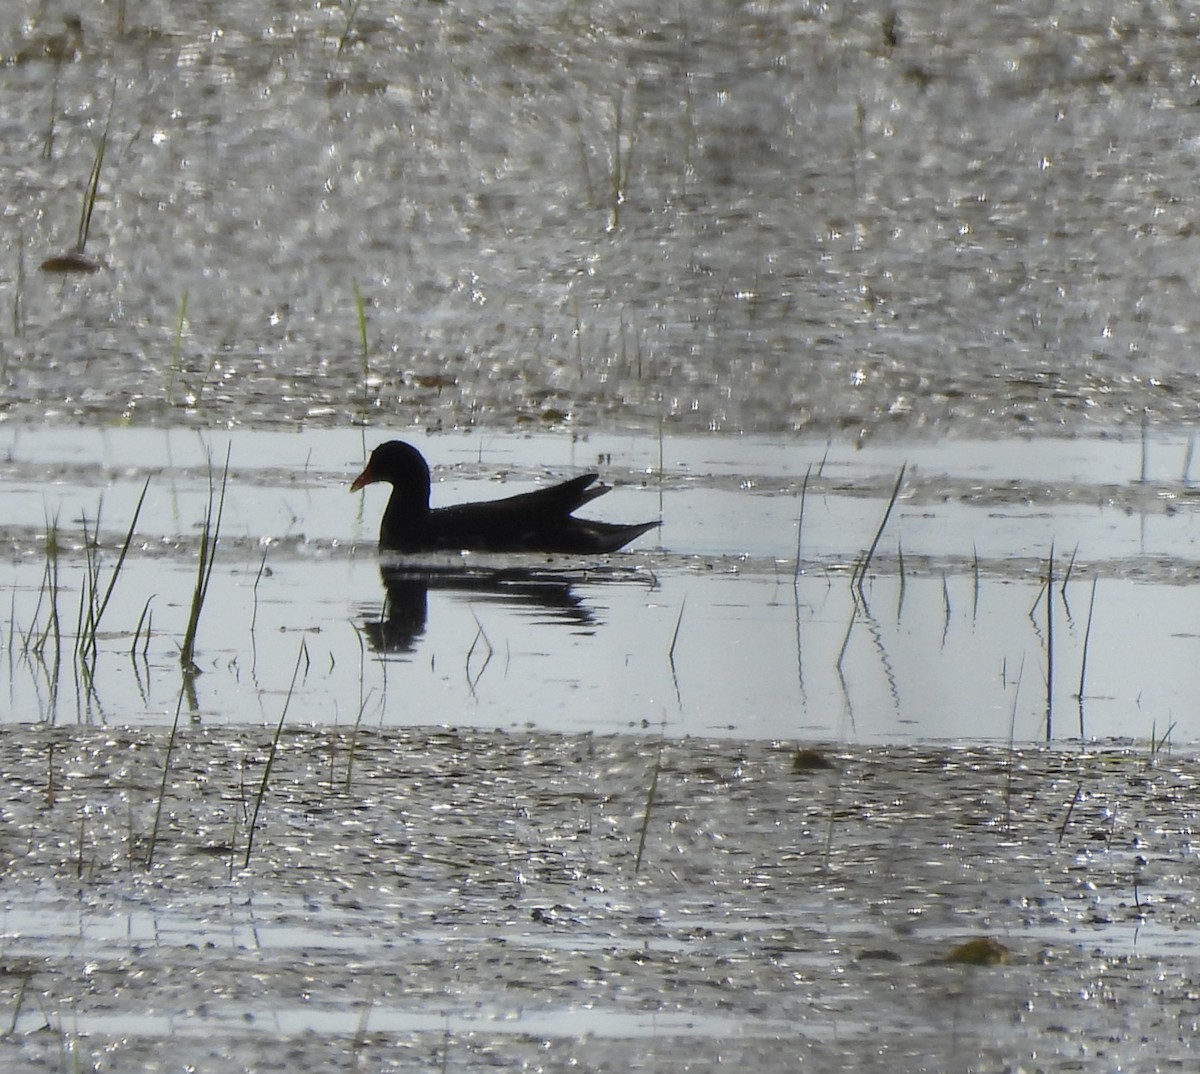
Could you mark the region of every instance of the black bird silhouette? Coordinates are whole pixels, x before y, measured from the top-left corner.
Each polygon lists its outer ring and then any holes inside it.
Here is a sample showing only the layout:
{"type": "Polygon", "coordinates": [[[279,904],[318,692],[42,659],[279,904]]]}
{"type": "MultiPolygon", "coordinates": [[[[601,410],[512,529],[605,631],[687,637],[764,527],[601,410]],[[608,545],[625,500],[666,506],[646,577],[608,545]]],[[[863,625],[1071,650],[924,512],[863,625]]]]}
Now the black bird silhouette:
{"type": "Polygon", "coordinates": [[[644,533],[660,525],[660,521],[626,525],[576,518],[572,512],[610,489],[597,483],[598,475],[592,472],[550,487],[497,500],[436,508],[430,508],[430,470],[419,450],[402,441],[388,441],[375,448],[364,470],[349,487],[352,492],[374,482],[387,482],[394,486],[382,519],[379,544],[382,550],[408,553],[433,551],[538,552],[590,554],[614,552],[644,533]]]}

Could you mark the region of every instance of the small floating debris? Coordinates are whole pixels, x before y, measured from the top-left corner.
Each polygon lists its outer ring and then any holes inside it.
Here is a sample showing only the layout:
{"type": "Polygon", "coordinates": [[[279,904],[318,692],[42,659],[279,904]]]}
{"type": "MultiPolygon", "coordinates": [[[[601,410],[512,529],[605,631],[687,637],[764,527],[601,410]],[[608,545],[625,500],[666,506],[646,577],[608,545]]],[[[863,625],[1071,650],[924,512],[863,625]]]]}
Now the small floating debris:
{"type": "Polygon", "coordinates": [[[52,273],[94,273],[100,271],[101,263],[89,257],[79,250],[71,250],[66,253],[52,257],[42,262],[39,267],[41,271],[52,273]]]}
{"type": "Polygon", "coordinates": [[[941,961],[956,964],[982,966],[1006,964],[1010,961],[1010,952],[1003,944],[991,937],[982,937],[965,942],[952,948],[941,961]]]}
{"type": "Polygon", "coordinates": [[[820,750],[809,748],[798,748],[793,756],[792,767],[792,773],[798,773],[812,771],[834,769],[834,765],[820,750]]]}

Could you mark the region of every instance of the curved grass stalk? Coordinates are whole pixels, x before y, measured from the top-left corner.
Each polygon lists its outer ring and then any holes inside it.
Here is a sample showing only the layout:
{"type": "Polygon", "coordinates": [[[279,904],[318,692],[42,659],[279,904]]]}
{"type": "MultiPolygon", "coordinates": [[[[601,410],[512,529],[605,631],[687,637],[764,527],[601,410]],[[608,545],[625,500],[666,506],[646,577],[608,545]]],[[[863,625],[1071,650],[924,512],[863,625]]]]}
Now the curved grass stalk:
{"type": "Polygon", "coordinates": [[[214,486],[211,465],[209,473],[209,495],[199,549],[197,578],[190,609],[188,622],[180,654],[180,661],[186,676],[196,675],[199,671],[194,662],[196,636],[200,617],[206,597],[213,567],[223,511],[228,478],[231,446],[227,450],[220,490],[218,499],[214,486]]]}
{"type": "Polygon", "coordinates": [[[81,661],[92,671],[98,653],[97,636],[101,621],[110,601],[132,542],[151,478],[148,475],[141,491],[129,526],[103,596],[100,596],[99,527],[99,511],[89,540],[86,518],[84,522],[84,535],[87,573],[80,612],[80,628],[77,638],[76,651],[81,661]]]}

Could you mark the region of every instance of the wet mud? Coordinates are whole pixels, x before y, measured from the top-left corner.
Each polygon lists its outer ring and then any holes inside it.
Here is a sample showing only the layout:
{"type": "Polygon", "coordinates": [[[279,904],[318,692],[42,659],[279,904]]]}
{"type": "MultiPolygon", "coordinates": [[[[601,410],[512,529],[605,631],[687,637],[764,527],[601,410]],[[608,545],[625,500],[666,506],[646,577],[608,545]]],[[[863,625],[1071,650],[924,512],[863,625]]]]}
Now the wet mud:
{"type": "Polygon", "coordinates": [[[1056,4],[1052,17],[1002,5],[628,5],[106,4],[76,12],[32,0],[0,11],[0,107],[7,118],[0,420],[5,433],[3,546],[12,565],[1,688],[11,711],[2,726],[0,1066],[73,1071],[596,1070],[1015,1071],[1193,1069],[1197,1024],[1193,758],[1166,749],[1195,740],[1193,424],[1199,419],[1193,32],[1172,4],[1056,4]],[[638,549],[639,586],[580,583],[549,593],[421,590],[391,627],[373,556],[377,509],[348,508],[344,485],[378,439],[439,433],[438,481],[531,483],[596,465],[619,480],[604,509],[633,521],[656,499],[666,547],[638,549]],[[92,563],[110,569],[142,481],[154,474],[136,548],[89,668],[46,623],[52,525],[62,523],[63,611],[92,563]],[[236,433],[226,525],[188,698],[177,658],[220,430],[236,433]],[[863,587],[848,585],[902,465],[908,479],[863,587]],[[71,254],[91,169],[99,183],[85,249],[71,254]],[[1080,752],[980,745],[1068,736],[1080,752]],[[831,767],[796,765],[796,743],[820,746],[831,767]],[[311,662],[294,697],[288,682],[298,646],[311,662]]]}
{"type": "Polygon", "coordinates": [[[820,1071],[1115,1069],[1146,1072],[1194,1062],[1197,899],[1190,875],[1195,759],[1115,746],[1079,752],[958,748],[822,748],[801,758],[785,743],[419,730],[379,731],[249,730],[149,730],[11,727],[0,740],[6,783],[2,850],[6,882],[0,985],[0,1061],[9,1066],[109,1070],[246,1070],[724,1069],[732,1061],[820,1071]],[[950,959],[962,943],[987,940],[977,966],[950,959]]]}

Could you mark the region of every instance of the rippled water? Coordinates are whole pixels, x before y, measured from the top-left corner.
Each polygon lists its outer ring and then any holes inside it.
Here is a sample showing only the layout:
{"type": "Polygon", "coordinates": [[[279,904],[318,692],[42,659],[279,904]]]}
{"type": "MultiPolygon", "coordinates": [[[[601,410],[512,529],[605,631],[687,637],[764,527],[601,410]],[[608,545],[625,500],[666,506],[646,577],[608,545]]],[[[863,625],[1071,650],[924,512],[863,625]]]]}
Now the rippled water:
{"type": "Polygon", "coordinates": [[[1191,425],[1200,414],[1194,290],[1197,19],[1168,3],[876,4],[383,4],[139,2],[72,7],[25,0],[0,9],[5,258],[0,266],[0,395],[9,611],[0,617],[7,798],[0,847],[12,885],[2,931],[6,1063],[158,1070],[176,1056],[201,1069],[406,1069],[763,1067],[897,1072],[1052,1065],[1148,1072],[1191,1054],[1194,902],[1187,884],[1190,765],[1156,768],[1176,743],[1196,741],[1193,584],[1199,570],[1191,425]],[[543,564],[525,577],[470,574],[387,595],[372,546],[382,497],[345,495],[367,446],[401,431],[430,452],[444,499],[486,496],[595,466],[618,485],[596,512],[632,522],[663,513],[662,535],[605,564],[543,564]],[[232,466],[221,540],[191,680],[178,667],[202,518],[227,446],[232,466]],[[72,650],[89,561],[109,573],[147,476],[148,496],[91,661],[72,650]],[[870,743],[1111,738],[1136,739],[1129,753],[870,752],[870,743]],[[289,730],[254,869],[235,872],[269,732],[282,719],[289,730]],[[1002,933],[1015,965],[974,969],[929,964],[962,934],[1002,933]],[[41,271],[75,244],[84,188],[108,131],[85,254],[102,264],[94,274],[41,271]],[[788,742],[834,739],[844,746],[829,777],[791,772],[788,742]],[[330,807],[347,740],[362,743],[366,778],[330,807]],[[860,588],[851,584],[902,467],[906,477],[860,588]],[[163,857],[144,869],[145,839],[165,795],[163,857]],[[56,562],[62,620],[50,628],[48,563],[56,562]],[[182,734],[173,766],[163,741],[178,712],[182,734]],[[445,736],[428,726],[506,729],[445,736]]]}
{"type": "Polygon", "coordinates": [[[862,449],[835,443],[610,436],[433,436],[420,442],[436,463],[436,502],[488,497],[533,486],[548,460],[560,459],[559,476],[598,460],[617,487],[587,510],[623,522],[663,516],[662,532],[602,561],[554,557],[444,556],[381,568],[374,545],[384,494],[346,495],[363,453],[358,432],[237,432],[206,438],[180,430],[24,430],[6,443],[7,539],[14,568],[6,633],[9,660],[0,671],[13,719],[71,723],[163,723],[182,710],[206,724],[275,723],[387,726],[442,725],[863,742],[926,740],[1200,739],[1191,699],[1196,685],[1191,585],[1200,572],[1188,442],[958,443],[955,460],[939,447],[862,449]],[[195,585],[199,533],[226,451],[231,469],[211,590],[199,622],[196,680],[181,676],[179,653],[195,585]],[[78,661],[74,644],[91,563],[108,598],[96,657],[78,661]],[[875,538],[902,463],[905,483],[860,588],[853,574],[875,538]],[[144,487],[146,491],[127,558],[117,559],[144,487]],[[57,522],[56,557],[47,556],[46,520],[57,522]],[[100,549],[89,558],[84,532],[101,527],[100,549]],[[1054,553],[1051,601],[1043,590],[1054,553]],[[345,466],[309,465],[313,456],[345,466]]]}
{"type": "Polygon", "coordinates": [[[14,57],[0,80],[7,129],[6,216],[11,252],[0,293],[12,312],[2,372],[9,418],[173,423],[454,425],[552,421],[727,430],[1054,432],[1196,418],[1196,306],[1188,279],[1194,251],[1194,27],[1188,14],[1169,4],[903,5],[888,45],[889,8],[798,3],[690,6],[686,12],[626,4],[364,7],[339,53],[346,12],[338,5],[145,3],[84,12],[86,39],[78,61],[57,66],[27,55],[55,18],[32,25],[33,3],[8,5],[0,31],[14,57]],[[111,128],[88,250],[108,267],[93,276],[51,277],[35,266],[75,242],[80,201],[112,99],[111,128]],[[366,300],[368,355],[360,357],[353,290],[366,300]]]}

